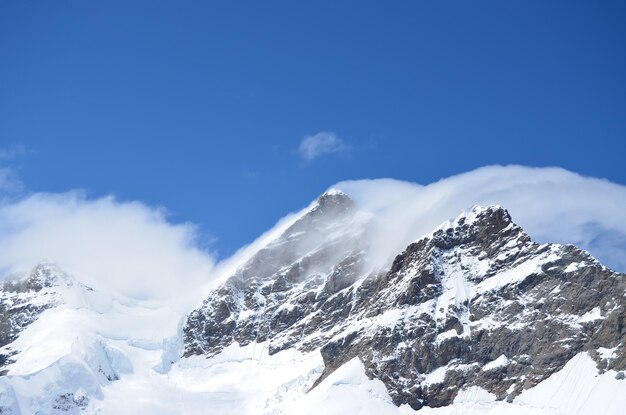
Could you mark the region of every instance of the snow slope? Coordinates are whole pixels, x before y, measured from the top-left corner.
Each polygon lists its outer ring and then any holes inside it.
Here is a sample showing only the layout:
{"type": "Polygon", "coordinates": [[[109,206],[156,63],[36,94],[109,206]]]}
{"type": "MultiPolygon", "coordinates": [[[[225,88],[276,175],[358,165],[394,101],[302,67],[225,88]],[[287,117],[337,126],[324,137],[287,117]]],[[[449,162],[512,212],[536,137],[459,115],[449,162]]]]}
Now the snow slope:
{"type": "Polygon", "coordinates": [[[351,360],[332,374],[313,390],[293,404],[287,406],[283,413],[293,415],[317,414],[336,415],[344,414],[377,415],[405,415],[409,414],[432,415],[587,415],[591,414],[622,415],[626,406],[626,381],[615,379],[616,372],[611,370],[599,375],[593,360],[584,352],[570,360],[564,368],[533,388],[524,392],[512,402],[496,401],[495,396],[480,388],[473,386],[461,392],[452,406],[440,408],[423,408],[416,412],[406,405],[397,408],[391,401],[382,382],[375,379],[371,380],[366,377],[362,363],[356,359],[351,360]]]}
{"type": "Polygon", "coordinates": [[[53,305],[42,312],[37,319],[25,328],[16,340],[3,347],[0,352],[10,356],[10,362],[5,368],[7,374],[0,378],[0,408],[4,408],[4,413],[26,414],[71,413],[86,409],[95,400],[101,400],[105,397],[104,389],[119,379],[155,372],[162,364],[162,357],[168,348],[167,338],[177,338],[180,318],[184,313],[183,304],[175,302],[139,301],[96,291],[81,284],[52,265],[41,265],[53,276],[53,284],[39,295],[54,298],[53,305]]]}

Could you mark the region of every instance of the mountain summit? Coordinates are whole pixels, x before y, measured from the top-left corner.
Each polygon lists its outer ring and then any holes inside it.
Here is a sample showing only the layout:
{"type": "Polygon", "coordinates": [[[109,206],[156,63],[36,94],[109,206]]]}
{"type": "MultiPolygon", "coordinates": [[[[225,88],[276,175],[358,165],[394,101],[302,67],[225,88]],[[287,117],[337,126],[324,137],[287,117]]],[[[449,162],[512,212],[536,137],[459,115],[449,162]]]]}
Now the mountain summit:
{"type": "Polygon", "coordinates": [[[0,290],[0,414],[97,413],[218,413],[269,414],[338,413],[358,401],[371,413],[447,413],[447,409],[502,414],[521,410],[536,413],[622,413],[626,389],[626,294],[625,275],[611,270],[574,245],[536,244],[501,206],[475,206],[407,246],[384,265],[371,260],[380,224],[343,192],[331,189],[254,251],[197,305],[132,299],[95,291],[51,264],[41,264],[25,277],[7,280],[0,290]]]}
{"type": "MultiPolygon", "coordinates": [[[[308,353],[320,347],[325,369],[314,386],[355,357],[362,362],[369,377],[383,380],[395,404],[408,404],[415,409],[450,405],[461,390],[475,385],[500,399],[512,401],[524,390],[531,388],[563,368],[577,353],[588,353],[600,369],[626,370],[624,308],[626,304],[624,275],[613,272],[595,261],[588,253],[570,245],[537,244],[513,222],[507,210],[497,206],[475,207],[410,245],[396,257],[389,270],[362,275],[363,234],[345,232],[345,224],[353,219],[349,207],[326,216],[321,208],[312,210],[242,267],[227,283],[210,295],[200,308],[191,313],[185,325],[185,355],[215,355],[234,341],[241,345],[269,341],[269,354],[291,347],[308,353]],[[305,252],[292,248],[308,233],[328,235],[315,248],[305,252]]],[[[318,203],[322,206],[330,196],[325,194],[318,203]]]]}

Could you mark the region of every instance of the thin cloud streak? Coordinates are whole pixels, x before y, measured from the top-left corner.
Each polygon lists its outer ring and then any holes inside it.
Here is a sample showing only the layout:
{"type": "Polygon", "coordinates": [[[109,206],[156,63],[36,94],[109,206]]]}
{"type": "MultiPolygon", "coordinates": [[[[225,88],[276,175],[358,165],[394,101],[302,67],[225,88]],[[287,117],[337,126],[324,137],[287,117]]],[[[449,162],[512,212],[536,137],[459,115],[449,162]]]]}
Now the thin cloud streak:
{"type": "Polygon", "coordinates": [[[0,267],[5,274],[26,272],[36,264],[43,261],[53,262],[95,288],[111,290],[136,298],[166,297],[192,290],[194,286],[204,283],[214,264],[213,257],[199,247],[196,226],[187,223],[177,224],[170,223],[163,209],[150,207],[138,202],[120,202],[111,196],[95,199],[87,199],[80,191],[58,194],[37,193],[15,202],[0,205],[0,244],[3,248],[0,254],[0,267]]]}
{"type": "Polygon", "coordinates": [[[298,152],[301,157],[307,161],[311,161],[323,155],[342,152],[348,150],[349,147],[333,132],[329,131],[323,131],[316,134],[307,136],[302,139],[298,148],[298,152]]]}
{"type": "Polygon", "coordinates": [[[361,208],[374,214],[381,225],[379,233],[374,240],[379,246],[371,251],[383,262],[401,251],[411,242],[430,232],[444,221],[454,217],[475,205],[499,205],[507,209],[516,223],[523,227],[533,240],[542,243],[552,242],[576,245],[588,251],[604,264],[623,273],[626,269],[626,187],[601,179],[587,177],[559,168],[534,168],[519,166],[489,166],[424,185],[391,179],[359,180],[342,182],[333,186],[349,194],[361,208]]]}

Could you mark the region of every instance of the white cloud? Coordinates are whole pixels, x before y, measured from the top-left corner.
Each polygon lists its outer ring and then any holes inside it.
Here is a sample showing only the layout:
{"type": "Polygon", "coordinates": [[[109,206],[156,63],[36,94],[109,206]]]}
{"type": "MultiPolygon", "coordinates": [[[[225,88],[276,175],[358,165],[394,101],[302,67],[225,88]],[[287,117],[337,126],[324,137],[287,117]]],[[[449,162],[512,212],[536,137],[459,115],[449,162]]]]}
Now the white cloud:
{"type": "Polygon", "coordinates": [[[213,258],[196,245],[196,228],[189,224],[173,224],[168,222],[165,212],[137,202],[118,202],[111,196],[98,199],[87,199],[80,191],[60,194],[35,194],[14,202],[6,202],[0,206],[0,268],[4,273],[26,271],[42,260],[50,260],[95,288],[108,288],[133,297],[163,297],[189,291],[206,280],[213,265],[213,258]]]}
{"type": "Polygon", "coordinates": [[[626,271],[626,187],[600,179],[586,177],[558,168],[533,168],[518,166],[489,166],[438,181],[424,186],[390,179],[348,181],[332,186],[346,192],[363,208],[375,214],[381,225],[379,233],[374,239],[377,247],[372,251],[381,256],[380,261],[402,251],[407,244],[430,232],[441,223],[475,204],[498,204],[508,209],[516,223],[523,227],[535,241],[544,242],[571,243],[587,250],[606,265],[622,272],[626,271]]]}
{"type": "MultiPolygon", "coordinates": [[[[95,288],[110,289],[135,297],[164,297],[191,292],[201,297],[208,287],[228,276],[259,249],[281,234],[301,213],[287,215],[275,227],[230,258],[214,266],[213,257],[197,245],[197,230],[191,223],[172,224],[163,210],[135,202],[120,202],[111,197],[88,199],[80,191],[60,194],[36,193],[19,200],[0,202],[0,276],[14,271],[26,271],[42,260],[51,260],[95,288]]],[[[490,166],[425,185],[389,179],[363,180],[342,182],[334,186],[347,192],[361,208],[374,214],[380,225],[371,239],[373,262],[381,264],[400,252],[410,243],[474,204],[498,204],[507,208],[513,217],[537,242],[573,243],[589,251],[606,265],[623,272],[626,266],[626,187],[603,180],[586,177],[557,168],[532,168],[516,166],[490,166]]]]}
{"type": "Polygon", "coordinates": [[[314,135],[306,136],[300,143],[298,150],[298,152],[305,160],[310,161],[325,154],[335,153],[347,150],[348,146],[334,133],[329,131],[323,131],[314,135]]]}
{"type": "MultiPolygon", "coordinates": [[[[364,272],[386,265],[410,243],[431,232],[442,223],[476,204],[487,205],[498,204],[508,209],[516,223],[523,227],[535,242],[571,243],[589,251],[604,264],[622,272],[626,271],[626,207],[626,187],[600,179],[586,177],[558,168],[533,168],[518,166],[489,166],[425,185],[390,179],[344,181],[330,187],[343,190],[356,202],[360,209],[371,215],[377,225],[368,238],[368,251],[370,262],[364,272]]],[[[314,205],[310,205],[301,211],[287,215],[272,229],[230,258],[218,264],[213,273],[214,282],[223,281],[260,249],[279,236],[305,212],[314,205]]],[[[354,234],[359,232],[364,222],[354,221],[354,234]]]]}

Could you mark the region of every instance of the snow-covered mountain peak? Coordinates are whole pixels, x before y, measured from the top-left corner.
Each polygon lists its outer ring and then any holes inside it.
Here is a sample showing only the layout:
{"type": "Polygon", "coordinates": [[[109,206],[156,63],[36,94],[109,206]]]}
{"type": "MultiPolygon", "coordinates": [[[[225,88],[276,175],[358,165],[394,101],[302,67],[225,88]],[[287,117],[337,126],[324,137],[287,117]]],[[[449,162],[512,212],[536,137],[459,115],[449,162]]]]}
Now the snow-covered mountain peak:
{"type": "Polygon", "coordinates": [[[253,341],[262,342],[270,336],[276,341],[269,347],[282,349],[289,347],[303,338],[290,330],[292,325],[325,302],[327,298],[363,277],[363,271],[367,264],[368,235],[372,219],[371,215],[361,211],[344,192],[335,191],[322,194],[315,203],[278,236],[241,265],[225,283],[211,294],[199,309],[192,312],[185,329],[185,335],[188,340],[185,355],[216,352],[234,342],[245,345],[253,341]],[[274,327],[272,321],[277,314],[290,322],[274,327]],[[210,342],[194,334],[199,329],[210,337],[210,342]]]}
{"type": "Polygon", "coordinates": [[[184,301],[138,300],[94,291],[50,263],[40,265],[26,278],[6,282],[0,293],[0,368],[8,376],[0,377],[0,413],[180,413],[231,413],[262,414],[303,413],[299,402],[323,402],[342,389],[394,414],[467,403],[478,399],[494,405],[511,401],[511,408],[550,404],[538,396],[575,382],[568,373],[583,373],[586,380],[618,390],[626,367],[625,276],[600,265],[588,253],[570,245],[535,244],[501,206],[475,206],[408,245],[383,270],[371,263],[379,224],[373,214],[363,212],[345,193],[330,191],[272,231],[230,268],[226,278],[210,291],[201,306],[185,316],[189,304],[184,301]]]}
{"type": "Polygon", "coordinates": [[[5,346],[13,341],[46,310],[64,304],[79,306],[84,304],[83,292],[90,289],[76,281],[73,277],[67,274],[51,263],[41,263],[33,268],[30,273],[23,275],[15,275],[4,281],[0,289],[0,370],[8,361],[8,357],[15,352],[11,350],[5,350],[5,346]]]}
{"type": "Polygon", "coordinates": [[[145,381],[171,362],[170,353],[180,356],[176,346],[180,318],[188,305],[168,300],[139,300],[93,290],[54,264],[41,263],[25,276],[6,281],[0,289],[0,414],[42,414],[79,413],[104,399],[103,388],[117,382],[123,376],[135,376],[131,381],[131,386],[145,381]]]}
{"type": "Polygon", "coordinates": [[[71,286],[75,284],[75,279],[64,272],[54,263],[42,262],[33,268],[31,272],[27,274],[15,274],[5,280],[3,284],[3,291],[8,292],[24,292],[31,291],[38,292],[44,289],[62,286],[71,286]]]}
{"type": "MultiPolygon", "coordinates": [[[[580,351],[598,357],[598,364],[622,370],[626,359],[602,360],[600,350],[623,347],[616,336],[608,336],[607,332],[619,332],[620,310],[624,308],[624,277],[601,266],[587,253],[572,246],[533,243],[528,235],[513,222],[508,212],[500,206],[476,206],[411,244],[396,257],[388,271],[371,273],[362,267],[353,267],[368,254],[337,257],[326,273],[305,281],[286,277],[294,268],[274,267],[274,273],[266,272],[272,284],[242,287],[237,290],[225,287],[211,294],[202,307],[191,314],[185,326],[185,355],[214,355],[231,343],[247,344],[267,341],[270,355],[291,346],[308,353],[320,348],[325,368],[316,385],[356,356],[362,361],[368,376],[383,380],[395,404],[407,403],[414,407],[450,405],[462,385],[480,387],[500,399],[513,399],[523,390],[533,386],[560,369],[580,351]]],[[[305,258],[292,258],[294,264],[307,263],[305,258]]],[[[251,264],[247,272],[255,273],[259,268],[251,264]]],[[[345,217],[330,228],[344,225],[345,217]]]]}
{"type": "Polygon", "coordinates": [[[469,209],[462,212],[455,218],[444,222],[432,232],[435,233],[441,231],[448,232],[449,228],[458,233],[465,232],[466,234],[469,227],[480,228],[491,226],[495,226],[501,228],[505,227],[512,223],[512,219],[507,210],[500,206],[496,205],[480,206],[482,205],[475,205],[469,209]]]}
{"type": "Polygon", "coordinates": [[[339,189],[335,188],[330,188],[321,195],[319,197],[317,201],[320,204],[324,204],[325,202],[340,203],[338,204],[345,203],[350,203],[350,204],[354,203],[348,194],[339,189]]]}
{"type": "Polygon", "coordinates": [[[347,194],[343,191],[337,188],[333,187],[332,187],[323,193],[323,195],[346,195],[347,197],[347,194]]]}

